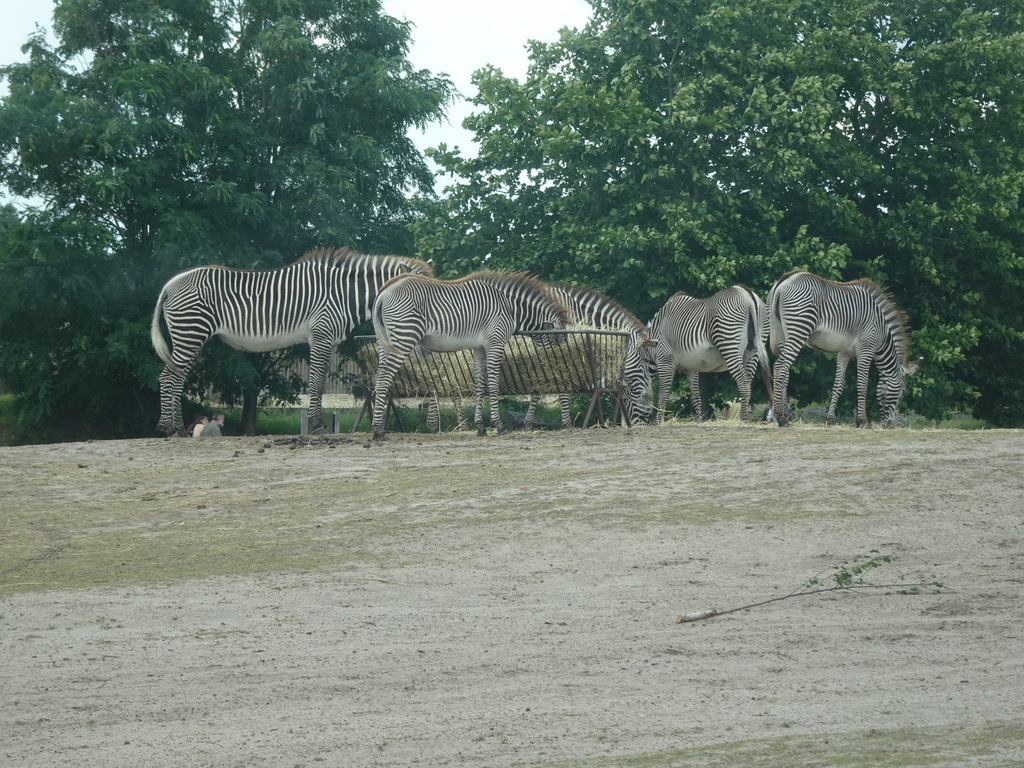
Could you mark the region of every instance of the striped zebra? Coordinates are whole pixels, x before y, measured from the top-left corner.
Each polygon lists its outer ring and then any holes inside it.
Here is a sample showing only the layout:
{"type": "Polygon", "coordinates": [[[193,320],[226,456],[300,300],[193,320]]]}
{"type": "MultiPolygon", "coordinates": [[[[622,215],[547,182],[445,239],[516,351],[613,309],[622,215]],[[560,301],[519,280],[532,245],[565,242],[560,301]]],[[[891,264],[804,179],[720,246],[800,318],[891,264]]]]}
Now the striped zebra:
{"type": "Polygon", "coordinates": [[[919,362],[907,363],[909,339],[906,316],[896,306],[889,295],[871,280],[863,279],[843,283],[831,281],[799,269],[783,275],[769,293],[770,331],[771,348],[775,354],[773,410],[781,427],[788,423],[787,389],[791,365],[804,345],[819,351],[837,353],[836,375],[826,422],[835,423],[838,400],[844,388],[846,370],[851,358],[857,359],[858,406],[856,419],[859,427],[867,424],[867,392],[870,367],[873,361],[879,373],[877,392],[884,427],[895,426],[898,405],[905,388],[905,377],[916,372],[919,362]]]}
{"type": "MultiPolygon", "coordinates": [[[[499,433],[504,432],[498,409],[499,381],[505,346],[510,336],[515,332],[563,329],[571,318],[564,305],[536,278],[526,273],[479,272],[453,281],[444,281],[418,275],[403,275],[392,280],[380,291],[373,308],[373,321],[378,343],[379,360],[374,384],[373,427],[374,439],[384,439],[386,407],[393,379],[406,357],[418,346],[430,352],[449,352],[465,349],[473,349],[475,364],[476,426],[479,435],[486,434],[483,422],[483,398],[486,392],[490,401],[491,423],[499,433]]],[[[556,335],[535,337],[536,344],[551,348],[561,341],[556,335]]]]}
{"type": "Polygon", "coordinates": [[[656,369],[660,381],[658,401],[654,419],[656,424],[662,420],[675,372],[682,369],[687,375],[695,417],[698,422],[703,420],[704,407],[699,384],[699,373],[728,371],[736,381],[741,403],[740,419],[749,420],[752,382],[759,364],[769,395],[771,391],[768,355],[765,345],[766,317],[765,305],[755,293],[744,285],[735,285],[718,292],[706,299],[695,298],[682,291],[672,296],[648,324],[650,337],[658,343],[647,357],[656,369]]]}
{"type": "Polygon", "coordinates": [[[161,417],[157,427],[168,435],[185,433],[181,412],[181,394],[188,374],[203,346],[214,336],[220,336],[228,345],[247,352],[266,352],[305,342],[310,346],[309,383],[309,430],[323,432],[322,397],[332,350],[358,324],[367,320],[379,289],[389,279],[403,273],[432,274],[431,266],[417,259],[395,256],[370,256],[345,248],[311,250],[289,266],[267,271],[232,269],[219,266],[200,266],[178,274],[165,284],[156,302],[151,325],[152,344],[166,366],[160,376],[161,417]],[[171,346],[165,341],[160,318],[166,324],[171,346]]]}
{"type": "MultiPolygon", "coordinates": [[[[551,283],[546,285],[569,310],[574,326],[603,330],[624,331],[630,334],[623,366],[623,409],[627,424],[634,424],[646,419],[651,409],[652,389],[650,369],[640,350],[652,345],[646,325],[612,298],[594,288],[566,283],[551,283]]],[[[569,430],[574,426],[569,409],[569,394],[559,394],[562,427],[569,430]]],[[[539,397],[535,394],[531,398],[524,420],[524,429],[532,429],[539,397]]]]}

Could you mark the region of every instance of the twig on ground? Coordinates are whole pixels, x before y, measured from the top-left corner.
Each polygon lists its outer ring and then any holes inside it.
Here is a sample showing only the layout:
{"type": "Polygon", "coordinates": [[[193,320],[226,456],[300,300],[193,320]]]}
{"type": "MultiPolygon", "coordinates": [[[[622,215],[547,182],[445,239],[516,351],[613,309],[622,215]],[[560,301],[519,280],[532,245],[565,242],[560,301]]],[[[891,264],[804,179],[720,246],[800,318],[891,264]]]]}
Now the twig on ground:
{"type": "Polygon", "coordinates": [[[864,581],[864,575],[867,571],[893,562],[896,557],[889,555],[880,555],[877,550],[871,550],[863,561],[850,564],[846,562],[833,567],[834,573],[824,581],[821,577],[821,572],[788,594],[725,610],[712,609],[684,614],[676,617],[676,623],[688,623],[759,607],[792,598],[838,591],[867,590],[896,590],[901,594],[939,593],[945,588],[941,582],[916,583],[901,582],[886,584],[871,584],[864,581]],[[833,585],[825,586],[831,580],[833,585]]]}

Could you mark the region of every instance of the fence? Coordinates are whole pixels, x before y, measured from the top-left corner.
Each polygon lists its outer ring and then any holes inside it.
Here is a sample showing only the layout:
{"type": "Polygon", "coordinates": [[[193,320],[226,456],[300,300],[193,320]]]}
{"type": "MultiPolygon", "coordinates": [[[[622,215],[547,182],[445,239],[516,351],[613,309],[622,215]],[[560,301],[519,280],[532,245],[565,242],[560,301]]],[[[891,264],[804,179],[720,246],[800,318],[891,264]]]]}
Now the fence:
{"type": "MultiPolygon", "coordinates": [[[[602,395],[609,394],[614,400],[612,419],[622,410],[622,372],[629,334],[618,331],[583,330],[553,330],[513,335],[507,344],[499,382],[499,393],[504,396],[539,396],[561,394],[590,394],[591,398],[583,426],[587,427],[596,409],[600,421],[604,419],[602,395]],[[536,345],[531,337],[540,334],[563,336],[558,346],[547,348],[536,345]]],[[[475,361],[471,350],[432,354],[417,348],[404,362],[396,377],[390,393],[391,400],[408,398],[461,399],[475,396],[475,361]]],[[[375,336],[360,336],[355,339],[357,346],[356,361],[367,395],[356,426],[370,407],[378,356],[375,336]]]]}
{"type": "MultiPolygon", "coordinates": [[[[353,394],[352,382],[358,380],[362,374],[356,361],[349,357],[343,356],[336,347],[332,352],[323,394],[328,395],[349,395],[353,394]]],[[[309,382],[309,360],[307,356],[295,361],[288,369],[288,373],[298,375],[304,382],[309,382]]]]}

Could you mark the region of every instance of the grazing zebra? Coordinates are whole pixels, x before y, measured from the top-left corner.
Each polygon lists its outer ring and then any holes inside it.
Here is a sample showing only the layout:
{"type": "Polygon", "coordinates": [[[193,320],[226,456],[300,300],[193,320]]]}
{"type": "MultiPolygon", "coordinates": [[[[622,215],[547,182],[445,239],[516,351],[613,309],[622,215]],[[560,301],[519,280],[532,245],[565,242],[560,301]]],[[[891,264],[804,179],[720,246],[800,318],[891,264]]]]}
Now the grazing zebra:
{"type": "Polygon", "coordinates": [[[884,426],[890,427],[896,424],[897,407],[905,388],[905,378],[917,370],[919,361],[907,364],[909,336],[905,314],[899,310],[885,291],[872,281],[863,279],[842,283],[831,281],[805,271],[797,270],[786,274],[777,281],[769,294],[770,330],[771,347],[775,354],[773,410],[781,427],[788,423],[786,404],[790,368],[804,344],[819,351],[837,353],[836,375],[826,422],[835,424],[837,403],[845,384],[846,369],[851,358],[856,358],[858,395],[857,426],[867,425],[867,392],[870,367],[873,361],[879,373],[877,394],[884,426]]]}
{"type": "MultiPolygon", "coordinates": [[[[405,359],[417,345],[430,352],[448,352],[472,348],[475,360],[476,427],[479,435],[486,434],[483,422],[483,399],[485,391],[490,400],[491,423],[500,433],[504,431],[498,409],[499,380],[505,345],[512,334],[517,332],[563,329],[569,321],[569,313],[561,302],[536,278],[526,273],[479,272],[453,281],[444,281],[417,275],[404,275],[393,279],[380,291],[373,308],[373,322],[378,341],[379,361],[374,386],[373,421],[374,439],[383,439],[385,432],[385,413],[392,381],[405,359]]],[[[541,347],[553,347],[561,341],[556,335],[534,337],[541,347]]]]}
{"type": "Polygon", "coordinates": [[[322,412],[322,396],[332,349],[359,323],[369,319],[372,304],[381,286],[389,279],[402,273],[432,274],[431,266],[417,259],[395,256],[371,256],[343,248],[311,250],[291,265],[268,271],[232,269],[219,266],[200,266],[178,274],[166,283],[157,300],[151,323],[151,342],[166,366],[160,376],[161,417],[157,427],[168,435],[185,432],[180,408],[184,382],[202,347],[217,334],[229,345],[248,352],[266,352],[305,342],[310,346],[309,383],[309,430],[325,431],[322,412]],[[169,349],[161,328],[162,316],[172,343],[169,349]]]}
{"type": "Polygon", "coordinates": [[[765,321],[765,305],[755,293],[744,285],[733,285],[705,299],[695,298],[681,291],[672,296],[648,324],[650,337],[658,343],[647,358],[656,369],[660,382],[655,424],[661,421],[675,372],[682,369],[688,377],[691,400],[697,421],[703,421],[704,409],[699,383],[699,373],[729,371],[737,383],[741,405],[740,419],[749,420],[752,380],[759,364],[769,395],[771,391],[768,356],[764,341],[765,321]]]}
{"type": "MultiPolygon", "coordinates": [[[[652,387],[650,369],[640,349],[652,345],[646,326],[635,316],[613,299],[594,288],[563,283],[552,283],[547,286],[568,309],[572,317],[572,325],[603,330],[625,331],[630,334],[623,366],[623,408],[627,424],[634,424],[646,419],[650,412],[652,387]]],[[[562,427],[568,429],[574,427],[569,408],[569,395],[559,394],[562,427]]],[[[524,422],[524,429],[532,429],[539,397],[535,394],[531,398],[524,422]]]]}

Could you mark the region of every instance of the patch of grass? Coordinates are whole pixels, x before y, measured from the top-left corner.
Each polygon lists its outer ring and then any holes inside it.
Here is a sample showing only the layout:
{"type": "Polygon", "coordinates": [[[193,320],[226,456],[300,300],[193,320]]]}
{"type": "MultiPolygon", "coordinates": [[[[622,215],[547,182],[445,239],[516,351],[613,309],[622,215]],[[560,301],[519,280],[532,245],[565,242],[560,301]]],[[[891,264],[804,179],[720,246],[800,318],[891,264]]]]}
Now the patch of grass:
{"type": "Polygon", "coordinates": [[[944,429],[967,430],[976,430],[993,429],[992,425],[983,420],[974,418],[964,414],[953,413],[938,421],[926,418],[914,413],[907,414],[910,429],[944,429]]]}
{"type": "MultiPolygon", "coordinates": [[[[257,414],[257,434],[262,435],[299,435],[301,422],[299,411],[295,409],[269,409],[257,414]]],[[[239,411],[237,416],[240,421],[241,416],[239,411]]]]}
{"type": "MultiPolygon", "coordinates": [[[[357,551],[333,550],[331,537],[318,538],[315,524],[295,525],[295,521],[277,517],[254,519],[221,510],[204,521],[187,512],[181,517],[194,517],[186,523],[155,517],[133,521],[133,527],[120,529],[115,526],[92,525],[49,537],[36,536],[0,547],[0,589],[5,593],[43,589],[61,589],[187,580],[222,575],[312,569],[326,561],[342,566],[346,560],[363,559],[357,551]],[[286,521],[294,531],[280,535],[286,521]]],[[[9,521],[9,529],[21,529],[23,522],[16,517],[9,521]]],[[[60,519],[52,519],[47,527],[60,525],[60,519]]],[[[73,523],[82,524],[79,513],[73,523]]]]}
{"type": "Polygon", "coordinates": [[[969,763],[973,766],[1008,766],[1012,764],[1006,754],[1018,754],[1024,745],[1024,720],[946,725],[937,727],[911,727],[835,733],[786,736],[778,739],[719,744],[640,755],[544,764],[544,768],[732,768],[739,765],[748,768],[907,768],[917,766],[958,768],[969,763]]]}
{"type": "MultiPolygon", "coordinates": [[[[357,525],[327,525],[321,517],[325,502],[289,493],[286,498],[252,481],[231,488],[218,485],[197,490],[160,488],[159,468],[152,468],[153,479],[136,480],[137,485],[121,489],[112,484],[107,498],[74,499],[74,488],[56,488],[24,482],[19,489],[20,504],[4,509],[5,536],[0,541],[0,593],[193,580],[213,576],[316,569],[323,566],[342,569],[349,563],[372,561],[375,555],[366,548],[366,533],[357,525]]],[[[319,491],[298,477],[294,484],[312,495],[319,491]]]]}
{"type": "Polygon", "coordinates": [[[556,528],[566,519],[596,528],[678,530],[680,526],[748,520],[760,525],[821,514],[871,516],[885,510],[863,502],[863,494],[913,485],[943,471],[933,446],[1007,445],[1001,454],[989,454],[996,463],[1015,460],[1017,433],[892,430],[796,425],[783,429],[731,422],[720,424],[524,433],[481,439],[474,434],[398,435],[380,447],[359,439],[332,445],[265,447],[260,439],[117,441],[28,450],[9,449],[10,464],[0,464],[0,505],[4,510],[4,535],[0,537],[0,593],[201,579],[210,576],[345,567],[389,557],[403,562],[416,560],[399,543],[407,536],[435,535],[449,526],[479,528],[482,542],[508,522],[538,530],[556,528]],[[765,485],[756,479],[772,472],[776,460],[801,467],[784,478],[784,503],[765,504],[765,485]],[[822,484],[833,489],[823,501],[822,484]],[[743,482],[734,481],[742,467],[743,482]]]}

